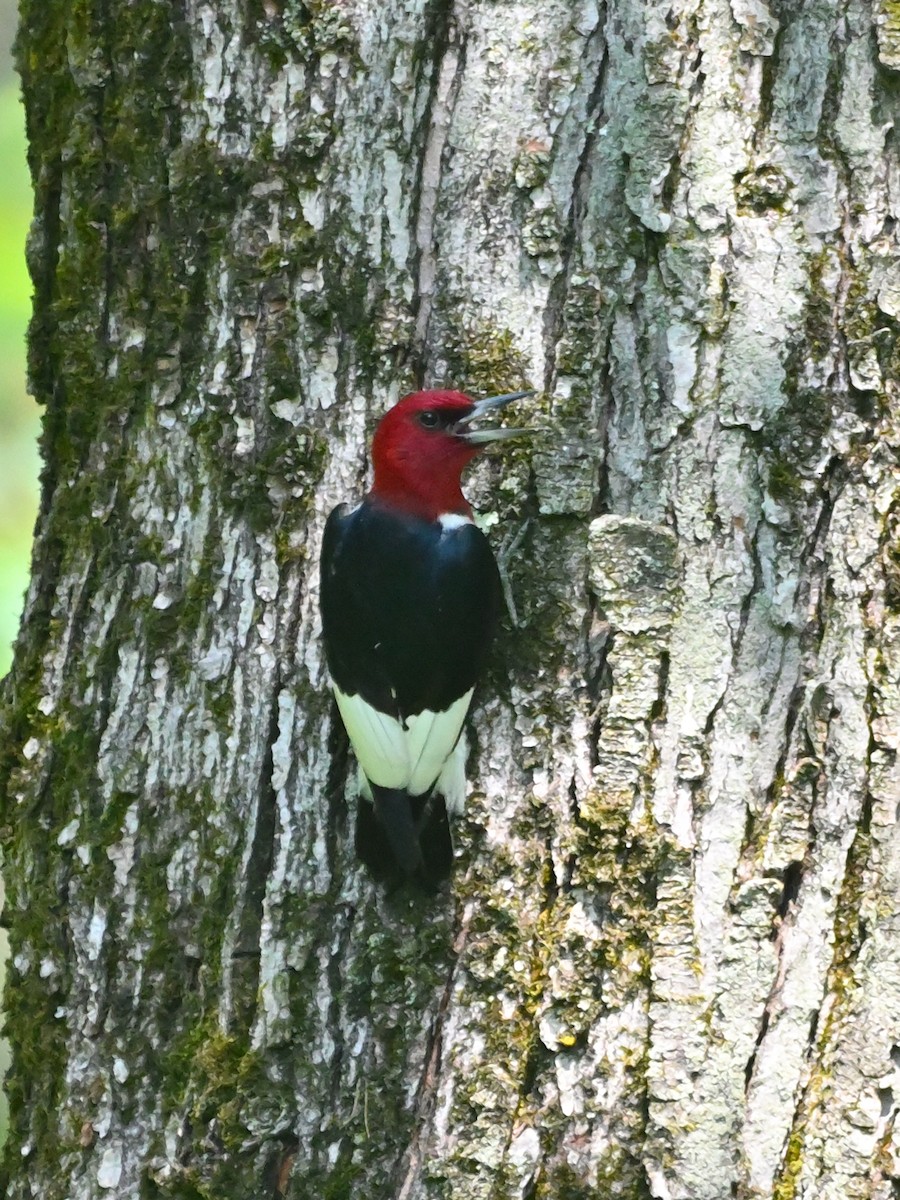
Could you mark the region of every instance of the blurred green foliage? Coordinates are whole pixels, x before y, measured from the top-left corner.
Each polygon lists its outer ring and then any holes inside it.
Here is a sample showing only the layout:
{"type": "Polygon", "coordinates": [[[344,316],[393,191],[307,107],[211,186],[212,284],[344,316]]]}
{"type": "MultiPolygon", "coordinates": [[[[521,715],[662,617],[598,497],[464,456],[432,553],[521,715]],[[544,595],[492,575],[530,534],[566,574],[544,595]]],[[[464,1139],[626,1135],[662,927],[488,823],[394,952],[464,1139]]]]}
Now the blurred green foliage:
{"type": "Polygon", "coordinates": [[[31,214],[31,192],[25,158],[24,124],[17,80],[9,78],[0,85],[0,162],[4,168],[0,177],[0,677],[8,670],[28,576],[29,553],[37,503],[38,456],[36,442],[38,418],[37,406],[27,394],[25,384],[25,333],[30,310],[31,288],[24,257],[24,241],[31,214]]]}
{"type": "MultiPolygon", "coordinates": [[[[25,390],[25,333],[30,310],[31,289],[24,258],[24,241],[31,214],[31,193],[25,158],[24,123],[17,80],[5,71],[0,86],[0,227],[0,677],[7,672],[11,658],[11,644],[16,634],[28,577],[30,546],[38,498],[37,408],[25,390]]],[[[0,1145],[5,1138],[7,1122],[6,1098],[0,1094],[0,1145]]],[[[0,982],[2,986],[7,949],[5,933],[0,934],[0,982]]],[[[8,1046],[0,1041],[0,1078],[8,1066],[8,1046]]],[[[8,13],[0,12],[5,22],[8,30],[8,13]]]]}

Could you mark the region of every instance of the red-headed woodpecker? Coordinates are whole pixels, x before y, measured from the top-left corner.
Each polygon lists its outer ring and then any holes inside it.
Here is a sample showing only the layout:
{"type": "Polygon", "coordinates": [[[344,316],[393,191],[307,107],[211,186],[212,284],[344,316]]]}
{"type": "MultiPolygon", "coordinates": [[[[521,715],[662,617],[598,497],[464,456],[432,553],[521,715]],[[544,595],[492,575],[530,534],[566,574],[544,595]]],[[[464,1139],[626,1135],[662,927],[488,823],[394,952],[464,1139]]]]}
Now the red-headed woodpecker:
{"type": "Polygon", "coordinates": [[[472,510],[461,490],[461,472],[485,445],[526,431],[503,428],[473,428],[475,421],[532,392],[518,392],[476,401],[456,391],[425,391],[406,396],[380,420],[372,444],[374,479],[370,492],[355,509],[340,504],[327,519],[321,558],[321,606],[325,649],[335,698],[361,770],[356,846],[360,858],[380,877],[400,876],[434,884],[450,872],[453,853],[447,812],[460,812],[465,794],[463,725],[477,679],[485,663],[501,603],[499,573],[487,540],[472,521],[472,510]]]}

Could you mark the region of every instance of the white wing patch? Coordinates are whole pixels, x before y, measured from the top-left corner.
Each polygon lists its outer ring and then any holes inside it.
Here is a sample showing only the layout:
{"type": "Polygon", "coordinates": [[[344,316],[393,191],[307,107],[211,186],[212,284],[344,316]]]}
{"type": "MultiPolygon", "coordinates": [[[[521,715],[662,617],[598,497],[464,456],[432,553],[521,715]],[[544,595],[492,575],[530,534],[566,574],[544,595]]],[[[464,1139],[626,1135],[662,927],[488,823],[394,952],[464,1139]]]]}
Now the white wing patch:
{"type": "Polygon", "coordinates": [[[463,732],[446,762],[434,790],[444,797],[448,813],[455,816],[464,812],[466,796],[466,783],[465,770],[468,747],[466,737],[463,732]]]}
{"type": "MultiPolygon", "coordinates": [[[[459,803],[456,794],[464,789],[464,778],[460,781],[465,758],[465,748],[460,735],[474,689],[468,691],[443,712],[424,711],[407,719],[405,730],[398,720],[373,708],[358,695],[348,696],[334,686],[334,694],[351,743],[363,772],[371,782],[383,787],[401,789],[413,795],[423,795],[444,772],[454,792],[454,802],[459,803]],[[453,753],[457,746],[462,746],[461,758],[453,753]]],[[[449,806],[451,798],[444,793],[449,806]]]]}

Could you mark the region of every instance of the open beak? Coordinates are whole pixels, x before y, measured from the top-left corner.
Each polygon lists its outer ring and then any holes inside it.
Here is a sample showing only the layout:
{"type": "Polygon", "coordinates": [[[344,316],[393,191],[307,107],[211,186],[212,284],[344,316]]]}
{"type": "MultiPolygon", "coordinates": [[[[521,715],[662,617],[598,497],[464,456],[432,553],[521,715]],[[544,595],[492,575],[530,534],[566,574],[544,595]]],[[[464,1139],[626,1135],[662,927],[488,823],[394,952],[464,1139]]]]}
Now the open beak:
{"type": "Polygon", "coordinates": [[[504,440],[517,436],[534,432],[530,429],[519,428],[468,429],[471,423],[490,413],[501,410],[513,401],[535,395],[536,391],[526,390],[486,398],[476,402],[471,413],[456,422],[456,436],[471,445],[475,445],[504,440]]]}

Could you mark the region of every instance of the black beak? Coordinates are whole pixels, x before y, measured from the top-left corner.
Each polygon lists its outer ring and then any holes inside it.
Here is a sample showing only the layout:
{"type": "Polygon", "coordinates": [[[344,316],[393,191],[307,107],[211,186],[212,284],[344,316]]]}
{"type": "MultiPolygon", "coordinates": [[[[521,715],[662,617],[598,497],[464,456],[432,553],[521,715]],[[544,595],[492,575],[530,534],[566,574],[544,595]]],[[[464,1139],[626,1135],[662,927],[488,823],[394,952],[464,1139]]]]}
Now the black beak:
{"type": "Polygon", "coordinates": [[[498,441],[533,432],[524,428],[503,428],[471,430],[466,427],[487,414],[501,410],[513,401],[535,395],[536,391],[526,390],[486,398],[476,402],[471,413],[459,420],[456,425],[458,437],[472,445],[481,444],[498,441]]]}

